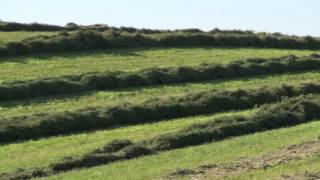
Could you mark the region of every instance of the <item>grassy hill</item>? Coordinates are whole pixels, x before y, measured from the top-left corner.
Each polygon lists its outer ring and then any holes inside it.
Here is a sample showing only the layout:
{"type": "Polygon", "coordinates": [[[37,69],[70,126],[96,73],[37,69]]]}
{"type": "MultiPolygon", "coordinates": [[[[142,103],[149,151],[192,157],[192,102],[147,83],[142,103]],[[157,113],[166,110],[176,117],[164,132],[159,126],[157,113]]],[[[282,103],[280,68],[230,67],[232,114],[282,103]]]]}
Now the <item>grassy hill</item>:
{"type": "Polygon", "coordinates": [[[93,26],[72,28],[44,25],[11,24],[0,26],[0,179],[190,179],[194,178],[207,179],[270,179],[316,176],[320,167],[319,151],[320,105],[320,50],[318,38],[290,36],[243,31],[220,31],[204,32],[193,29],[176,31],[156,31],[140,29],[93,26]],[[81,45],[70,48],[73,43],[81,45]],[[217,37],[222,41],[218,44],[217,37]]]}

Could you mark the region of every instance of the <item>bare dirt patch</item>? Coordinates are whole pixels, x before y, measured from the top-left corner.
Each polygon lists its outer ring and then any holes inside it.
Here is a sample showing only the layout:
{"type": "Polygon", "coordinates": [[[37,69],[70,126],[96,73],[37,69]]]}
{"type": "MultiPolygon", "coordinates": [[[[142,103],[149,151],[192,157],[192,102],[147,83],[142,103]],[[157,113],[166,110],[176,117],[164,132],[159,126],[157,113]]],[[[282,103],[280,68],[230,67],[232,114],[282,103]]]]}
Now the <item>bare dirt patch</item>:
{"type": "MultiPolygon", "coordinates": [[[[277,151],[271,152],[258,157],[252,158],[246,157],[242,157],[228,164],[210,164],[201,166],[196,169],[180,169],[176,170],[165,177],[160,178],[162,179],[175,179],[183,177],[189,179],[218,179],[227,176],[235,175],[241,173],[247,172],[260,169],[265,169],[276,166],[281,164],[285,164],[295,160],[299,160],[315,156],[320,155],[320,139],[317,140],[305,142],[284,147],[277,151]]],[[[302,177],[303,175],[306,179],[307,176],[314,177],[319,177],[315,179],[320,179],[320,173],[316,174],[306,172],[299,176],[302,177]]],[[[287,178],[290,179],[290,176],[283,175],[283,178],[287,178]]]]}
{"type": "Polygon", "coordinates": [[[316,172],[311,172],[305,171],[307,172],[300,173],[296,173],[293,175],[292,176],[288,175],[282,175],[282,179],[285,180],[319,180],[320,178],[320,171],[316,172]]]}

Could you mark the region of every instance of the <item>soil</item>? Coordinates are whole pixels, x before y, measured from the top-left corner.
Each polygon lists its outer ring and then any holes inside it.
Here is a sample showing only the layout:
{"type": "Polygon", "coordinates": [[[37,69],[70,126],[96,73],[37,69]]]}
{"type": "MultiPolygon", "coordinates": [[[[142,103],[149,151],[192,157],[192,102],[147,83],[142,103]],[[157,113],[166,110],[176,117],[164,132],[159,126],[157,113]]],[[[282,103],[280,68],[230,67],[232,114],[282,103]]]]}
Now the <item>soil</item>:
{"type": "Polygon", "coordinates": [[[320,178],[320,171],[316,172],[309,172],[307,171],[303,173],[296,173],[293,175],[292,176],[288,175],[282,175],[282,179],[285,180],[319,180],[320,178]]]}
{"type": "MultiPolygon", "coordinates": [[[[318,138],[317,140],[305,142],[300,144],[296,144],[284,147],[277,151],[271,152],[258,157],[253,158],[243,157],[237,159],[233,162],[226,164],[210,164],[201,166],[195,169],[180,169],[176,170],[165,177],[159,179],[175,179],[179,178],[196,179],[219,179],[224,177],[261,169],[265,169],[276,166],[281,164],[285,164],[293,161],[307,158],[315,156],[320,154],[320,141],[318,138]]],[[[316,179],[320,179],[320,173],[312,173],[306,172],[292,177],[287,175],[283,175],[282,178],[285,179],[295,178],[297,177],[301,179],[310,179],[314,178],[316,179]]]]}

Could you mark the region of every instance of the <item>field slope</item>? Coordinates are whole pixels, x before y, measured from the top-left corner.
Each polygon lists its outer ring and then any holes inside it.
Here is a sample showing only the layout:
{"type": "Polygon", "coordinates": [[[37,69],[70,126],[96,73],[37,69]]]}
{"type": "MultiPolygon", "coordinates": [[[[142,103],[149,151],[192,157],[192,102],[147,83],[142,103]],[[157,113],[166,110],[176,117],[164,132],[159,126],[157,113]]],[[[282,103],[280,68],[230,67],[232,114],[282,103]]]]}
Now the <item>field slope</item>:
{"type": "Polygon", "coordinates": [[[319,153],[320,149],[320,56],[320,40],[316,38],[236,31],[206,32],[192,30],[168,31],[134,30],[102,27],[82,27],[60,31],[63,27],[45,25],[33,26],[23,24],[11,29],[4,25],[0,37],[0,179],[207,179],[288,179],[296,177],[301,179],[318,176],[320,165],[319,153]]]}

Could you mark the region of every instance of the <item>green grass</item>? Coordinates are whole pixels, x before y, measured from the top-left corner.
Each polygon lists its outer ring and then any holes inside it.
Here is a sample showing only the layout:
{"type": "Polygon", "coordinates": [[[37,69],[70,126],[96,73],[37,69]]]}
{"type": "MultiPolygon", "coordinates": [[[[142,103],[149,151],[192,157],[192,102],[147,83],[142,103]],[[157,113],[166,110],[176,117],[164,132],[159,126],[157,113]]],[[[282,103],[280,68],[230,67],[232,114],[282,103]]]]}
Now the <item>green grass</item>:
{"type": "Polygon", "coordinates": [[[10,42],[20,41],[27,38],[35,37],[41,35],[51,35],[58,34],[55,32],[44,32],[40,31],[35,32],[25,31],[20,31],[18,32],[0,32],[0,45],[10,42]]]}
{"type": "Polygon", "coordinates": [[[231,116],[236,114],[247,115],[255,111],[250,109],[249,111],[222,113],[214,115],[190,117],[170,120],[157,123],[144,124],[118,128],[111,130],[104,130],[67,136],[54,137],[32,141],[2,145],[0,149],[0,172],[4,172],[19,168],[23,168],[47,166],[51,163],[57,162],[65,156],[76,156],[85,154],[92,150],[100,147],[113,139],[130,139],[134,141],[140,140],[167,132],[177,130],[197,122],[206,122],[224,116],[231,116]]]}
{"type": "Polygon", "coordinates": [[[27,114],[37,112],[55,112],[59,111],[72,110],[89,107],[93,107],[107,105],[114,105],[125,102],[139,102],[154,97],[175,96],[184,94],[189,92],[193,92],[214,89],[222,90],[227,89],[250,88],[258,88],[265,85],[272,86],[278,86],[283,83],[290,84],[294,84],[304,82],[319,82],[320,78],[320,71],[313,71],[315,72],[310,72],[287,74],[277,75],[259,76],[248,78],[241,78],[230,80],[218,80],[199,83],[190,83],[175,85],[154,86],[152,87],[134,88],[112,91],[96,91],[87,93],[64,96],[60,96],[20,101],[0,102],[0,116],[13,116],[27,114]]]}
{"type": "Polygon", "coordinates": [[[286,128],[278,130],[269,131],[240,137],[233,138],[219,142],[175,150],[161,153],[156,155],[139,158],[132,160],[124,161],[102,166],[75,171],[72,171],[56,176],[49,177],[45,179],[130,179],[153,179],[156,177],[163,176],[172,171],[178,168],[195,168],[201,165],[216,163],[227,163],[244,156],[253,157],[274,151],[285,145],[295,144],[314,139],[319,135],[318,130],[320,127],[320,122],[314,122],[312,123],[306,124],[290,128],[286,128]]]}
{"type": "Polygon", "coordinates": [[[204,63],[226,63],[235,60],[258,57],[266,58],[282,56],[291,54],[302,55],[306,55],[320,51],[298,50],[287,50],[252,48],[152,48],[146,49],[136,48],[134,49],[102,50],[98,51],[53,54],[29,56],[25,56],[10,58],[4,58],[0,59],[0,83],[13,81],[16,80],[21,80],[41,78],[45,77],[66,75],[97,71],[101,72],[108,71],[135,71],[141,69],[153,67],[168,67],[185,65],[188,66],[192,66],[204,63]]]}

